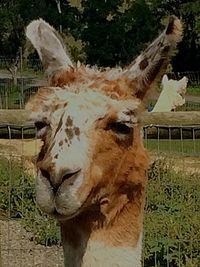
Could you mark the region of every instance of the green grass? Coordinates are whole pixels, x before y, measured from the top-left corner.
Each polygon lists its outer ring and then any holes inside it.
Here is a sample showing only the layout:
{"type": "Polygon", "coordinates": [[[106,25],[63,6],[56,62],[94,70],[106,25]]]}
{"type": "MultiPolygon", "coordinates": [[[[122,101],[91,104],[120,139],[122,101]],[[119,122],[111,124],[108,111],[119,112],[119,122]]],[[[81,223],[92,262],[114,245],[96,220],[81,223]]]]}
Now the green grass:
{"type": "Polygon", "coordinates": [[[34,238],[36,242],[44,245],[50,245],[58,243],[60,239],[60,234],[58,226],[56,221],[51,218],[49,218],[45,215],[36,207],[35,198],[35,179],[26,173],[23,163],[23,161],[17,160],[13,158],[7,159],[4,157],[0,157],[0,218],[18,220],[24,226],[26,230],[31,232],[34,234],[34,238]]]}
{"type": "Polygon", "coordinates": [[[179,172],[174,172],[173,169],[174,163],[167,160],[159,160],[154,163],[149,172],[149,181],[147,195],[147,203],[145,219],[145,244],[144,248],[145,266],[152,267],[157,266],[159,267],[168,266],[179,267],[177,266],[192,267],[196,267],[200,266],[200,192],[199,174],[189,175],[181,171],[179,172]]]}
{"type": "Polygon", "coordinates": [[[200,96],[200,86],[195,86],[197,87],[188,87],[187,90],[187,94],[189,95],[200,96]]]}
{"type": "Polygon", "coordinates": [[[144,141],[145,146],[149,151],[168,152],[169,152],[176,155],[197,156],[199,156],[200,154],[200,139],[195,140],[189,139],[178,140],[160,139],[161,140],[155,139],[147,139],[145,140],[144,141]]]}

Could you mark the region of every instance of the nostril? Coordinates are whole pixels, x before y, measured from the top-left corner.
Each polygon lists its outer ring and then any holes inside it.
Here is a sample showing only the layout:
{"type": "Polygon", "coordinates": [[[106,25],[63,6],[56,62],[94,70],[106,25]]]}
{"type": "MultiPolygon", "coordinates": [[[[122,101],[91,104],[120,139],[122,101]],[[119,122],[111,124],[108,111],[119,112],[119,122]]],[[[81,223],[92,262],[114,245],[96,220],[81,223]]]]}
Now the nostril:
{"type": "Polygon", "coordinates": [[[44,169],[40,168],[41,173],[43,177],[48,178],[46,179],[50,180],[50,175],[48,171],[44,169]]]}
{"type": "Polygon", "coordinates": [[[62,181],[63,183],[66,179],[67,180],[73,176],[79,173],[80,172],[80,168],[79,170],[73,171],[69,171],[62,177],[62,181]]]}

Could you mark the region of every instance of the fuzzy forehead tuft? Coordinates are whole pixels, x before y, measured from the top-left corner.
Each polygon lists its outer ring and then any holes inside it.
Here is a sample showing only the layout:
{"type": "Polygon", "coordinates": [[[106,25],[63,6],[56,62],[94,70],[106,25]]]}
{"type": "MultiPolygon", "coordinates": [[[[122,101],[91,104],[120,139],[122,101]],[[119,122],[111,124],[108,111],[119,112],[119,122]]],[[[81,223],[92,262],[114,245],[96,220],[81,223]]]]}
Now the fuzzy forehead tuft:
{"type": "Polygon", "coordinates": [[[137,110],[141,102],[137,99],[123,99],[121,100],[113,99],[110,97],[99,92],[90,90],[77,93],[69,92],[59,88],[55,87],[47,87],[39,90],[37,94],[27,103],[26,109],[31,110],[31,119],[35,121],[42,118],[47,118],[50,116],[57,117],[58,113],[63,112],[67,109],[75,118],[81,116],[81,114],[86,113],[88,117],[93,117],[97,119],[102,117],[111,112],[118,114],[118,118],[126,121],[133,117],[133,111],[137,110]],[[55,116],[52,114],[55,113],[55,116]]]}

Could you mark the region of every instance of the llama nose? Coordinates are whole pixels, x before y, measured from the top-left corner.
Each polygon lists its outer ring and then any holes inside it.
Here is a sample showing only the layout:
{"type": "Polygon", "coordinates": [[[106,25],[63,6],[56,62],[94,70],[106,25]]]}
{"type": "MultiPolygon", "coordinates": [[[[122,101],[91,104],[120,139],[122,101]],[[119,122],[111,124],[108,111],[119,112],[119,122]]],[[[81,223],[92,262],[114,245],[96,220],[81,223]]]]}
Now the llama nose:
{"type": "Polygon", "coordinates": [[[60,173],[56,175],[53,171],[52,175],[48,169],[40,168],[40,171],[43,177],[44,177],[48,180],[55,191],[57,191],[58,187],[65,181],[68,180],[70,184],[72,181],[73,183],[72,179],[76,178],[76,175],[82,170],[80,169],[64,169],[59,172],[60,173]]]}
{"type": "Polygon", "coordinates": [[[62,175],[62,182],[64,182],[64,181],[69,179],[74,176],[80,172],[80,169],[72,170],[68,170],[70,169],[66,170],[63,172],[62,173],[61,177],[62,175]]]}

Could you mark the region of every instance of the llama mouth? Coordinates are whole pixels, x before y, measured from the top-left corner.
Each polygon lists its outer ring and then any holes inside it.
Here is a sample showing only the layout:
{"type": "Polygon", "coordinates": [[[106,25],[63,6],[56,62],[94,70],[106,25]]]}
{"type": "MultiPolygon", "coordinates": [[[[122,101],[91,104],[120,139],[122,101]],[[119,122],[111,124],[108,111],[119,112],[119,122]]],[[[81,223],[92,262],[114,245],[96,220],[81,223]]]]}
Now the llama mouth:
{"type": "MultiPolygon", "coordinates": [[[[60,220],[67,219],[76,216],[80,212],[82,205],[85,200],[85,196],[77,193],[80,186],[81,186],[84,176],[83,172],[77,171],[76,173],[67,179],[65,179],[56,191],[49,181],[39,173],[38,174],[36,180],[36,201],[42,211],[60,220]]],[[[86,196],[87,198],[87,193],[86,196]]]]}
{"type": "Polygon", "coordinates": [[[73,218],[74,217],[75,217],[80,214],[81,210],[82,209],[79,209],[75,212],[69,215],[65,215],[61,214],[55,209],[55,211],[51,214],[50,215],[50,216],[59,221],[60,221],[60,222],[69,220],[73,218]]]}

